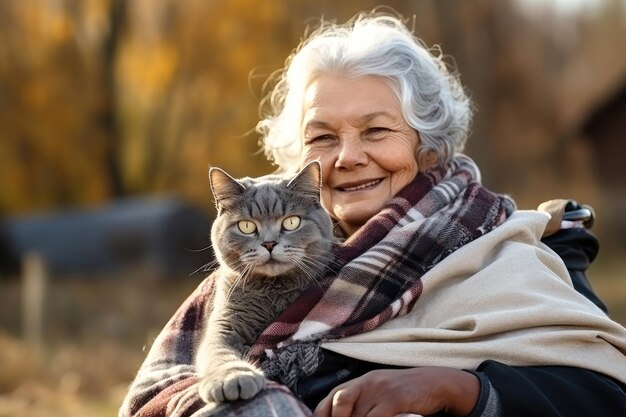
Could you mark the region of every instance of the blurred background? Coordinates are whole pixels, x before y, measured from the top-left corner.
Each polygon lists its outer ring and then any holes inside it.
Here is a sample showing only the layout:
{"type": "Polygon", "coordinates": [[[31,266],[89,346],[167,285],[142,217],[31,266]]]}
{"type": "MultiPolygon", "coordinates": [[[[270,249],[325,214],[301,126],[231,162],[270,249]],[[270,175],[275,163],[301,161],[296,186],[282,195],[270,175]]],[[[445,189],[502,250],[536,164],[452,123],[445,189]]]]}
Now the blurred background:
{"type": "MultiPolygon", "coordinates": [[[[380,3],[366,0],[25,0],[0,2],[0,370],[0,416],[112,416],[153,339],[184,298],[205,276],[205,266],[211,259],[208,232],[214,209],[206,177],[208,166],[220,166],[236,176],[259,175],[273,171],[260,152],[254,127],[258,119],[258,103],[267,91],[265,83],[320,17],[341,22],[380,3]]],[[[598,216],[593,230],[601,242],[601,253],[589,271],[590,280],[616,320],[626,324],[626,265],[622,259],[626,245],[626,23],[626,0],[388,0],[384,3],[403,15],[427,45],[439,45],[457,67],[477,107],[467,152],[481,165],[484,183],[491,189],[514,196],[520,208],[533,208],[546,199],[569,198],[594,206],[598,216]]]]}

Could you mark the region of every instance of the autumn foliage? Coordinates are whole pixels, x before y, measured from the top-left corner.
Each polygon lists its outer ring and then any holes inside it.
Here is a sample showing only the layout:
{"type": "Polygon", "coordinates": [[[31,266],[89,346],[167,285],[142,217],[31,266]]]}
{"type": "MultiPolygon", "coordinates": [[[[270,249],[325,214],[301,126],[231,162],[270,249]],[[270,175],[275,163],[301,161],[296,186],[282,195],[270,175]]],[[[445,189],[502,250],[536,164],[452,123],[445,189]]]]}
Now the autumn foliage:
{"type": "MultiPolygon", "coordinates": [[[[211,206],[205,171],[211,165],[222,166],[237,175],[258,175],[273,170],[258,151],[258,136],[254,130],[267,76],[278,70],[309,27],[314,27],[320,17],[341,22],[378,4],[372,1],[236,0],[26,0],[0,2],[0,216],[71,206],[93,206],[116,197],[173,192],[206,207],[211,206]]],[[[512,194],[525,207],[531,207],[548,198],[573,196],[602,205],[594,164],[602,163],[593,154],[592,144],[577,134],[589,113],[626,79],[626,58],[622,52],[626,28],[623,1],[605,0],[573,11],[539,6],[534,2],[520,0],[422,1],[399,0],[384,2],[401,14],[428,45],[438,44],[456,65],[475,102],[477,110],[468,152],[480,163],[488,187],[512,194]]]]}

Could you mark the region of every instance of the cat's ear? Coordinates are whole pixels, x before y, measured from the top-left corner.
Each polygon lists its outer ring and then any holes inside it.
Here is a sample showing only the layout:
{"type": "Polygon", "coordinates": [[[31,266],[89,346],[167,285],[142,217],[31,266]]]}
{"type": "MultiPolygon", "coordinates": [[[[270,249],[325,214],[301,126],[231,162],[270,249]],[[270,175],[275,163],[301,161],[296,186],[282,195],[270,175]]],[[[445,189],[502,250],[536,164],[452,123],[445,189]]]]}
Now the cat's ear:
{"type": "Polygon", "coordinates": [[[316,197],[318,200],[320,197],[320,192],[322,184],[321,164],[317,161],[311,161],[288,183],[287,187],[302,193],[316,197]]]}
{"type": "Polygon", "coordinates": [[[209,179],[210,185],[215,201],[218,212],[220,211],[224,203],[231,199],[241,196],[245,190],[245,187],[235,179],[221,169],[213,166],[209,171],[209,179]]]}

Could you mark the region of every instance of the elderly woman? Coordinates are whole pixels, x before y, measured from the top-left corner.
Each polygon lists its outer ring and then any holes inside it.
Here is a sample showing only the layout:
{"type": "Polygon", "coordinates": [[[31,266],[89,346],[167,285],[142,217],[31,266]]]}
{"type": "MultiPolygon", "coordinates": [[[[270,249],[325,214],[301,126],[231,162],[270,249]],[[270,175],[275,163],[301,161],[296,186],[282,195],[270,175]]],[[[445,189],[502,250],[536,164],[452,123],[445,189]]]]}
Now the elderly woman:
{"type": "MultiPolygon", "coordinates": [[[[305,404],[321,417],[362,416],[383,417],[401,414],[472,416],[553,416],[626,415],[626,330],[574,288],[561,258],[540,242],[550,216],[536,211],[516,211],[511,199],[482,188],[477,166],[461,152],[467,138],[472,106],[457,78],[394,17],[374,14],[359,16],[346,25],[322,25],[295,52],[269,98],[270,112],[259,124],[267,155],[285,172],[295,172],[308,161],[320,160],[323,174],[322,205],[334,219],[343,242],[337,253],[343,265],[327,286],[311,288],[264,332],[249,352],[262,363],[265,374],[283,385],[272,384],[251,400],[210,410],[198,399],[193,359],[202,322],[199,318],[209,297],[204,282],[186,301],[157,339],[129,392],[119,415],[271,415],[294,416],[311,414],[305,404]]],[[[591,290],[586,294],[599,304],[591,290]]]]}

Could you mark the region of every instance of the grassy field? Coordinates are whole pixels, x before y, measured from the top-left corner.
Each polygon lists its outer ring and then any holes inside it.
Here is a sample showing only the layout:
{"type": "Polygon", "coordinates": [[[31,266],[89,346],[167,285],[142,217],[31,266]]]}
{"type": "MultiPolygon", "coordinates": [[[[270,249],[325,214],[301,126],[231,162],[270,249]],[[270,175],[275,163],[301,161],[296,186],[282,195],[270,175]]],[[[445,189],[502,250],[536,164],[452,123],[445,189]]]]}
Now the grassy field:
{"type": "MultiPolygon", "coordinates": [[[[149,274],[137,272],[112,279],[89,280],[78,278],[51,279],[46,298],[44,343],[39,347],[29,345],[20,340],[20,282],[16,279],[0,280],[0,395],[0,417],[108,417],[116,415],[128,384],[144,358],[145,352],[160,329],[185,297],[203,278],[198,275],[167,281],[145,278],[149,274]]],[[[598,260],[589,272],[593,286],[610,307],[612,317],[621,323],[626,324],[626,263],[598,260]]]]}
{"type": "Polygon", "coordinates": [[[43,342],[41,346],[32,346],[20,340],[21,287],[17,279],[0,281],[0,389],[0,417],[100,417],[117,415],[117,411],[129,383],[135,374],[155,336],[182,301],[201,280],[201,275],[168,281],[145,278],[148,274],[137,272],[112,279],[87,280],[80,277],[50,279],[46,296],[43,342]]]}

